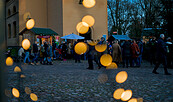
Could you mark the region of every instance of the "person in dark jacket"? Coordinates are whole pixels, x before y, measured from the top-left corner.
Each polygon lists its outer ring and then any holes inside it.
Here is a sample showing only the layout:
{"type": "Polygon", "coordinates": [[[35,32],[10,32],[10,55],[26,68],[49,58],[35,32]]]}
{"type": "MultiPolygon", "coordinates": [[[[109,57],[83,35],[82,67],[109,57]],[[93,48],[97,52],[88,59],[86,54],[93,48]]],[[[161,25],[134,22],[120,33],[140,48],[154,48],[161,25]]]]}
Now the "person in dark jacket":
{"type": "Polygon", "coordinates": [[[138,65],[136,65],[140,67],[142,62],[142,58],[143,48],[143,44],[141,40],[138,40],[137,43],[140,50],[140,51],[139,55],[137,59],[138,61],[138,65]]]}
{"type": "Polygon", "coordinates": [[[48,43],[48,49],[47,47],[48,56],[47,61],[48,59],[48,64],[53,65],[52,60],[53,53],[52,52],[52,47],[50,43],[48,43]]]}
{"type": "Polygon", "coordinates": [[[35,43],[33,45],[33,49],[34,57],[31,64],[34,65],[35,60],[37,65],[38,65],[38,50],[37,41],[35,41],[35,43]]]}
{"type": "Polygon", "coordinates": [[[75,49],[75,45],[80,41],[78,40],[79,41],[75,41],[73,46],[74,54],[75,63],[79,62],[80,63],[81,63],[80,59],[81,61],[81,55],[79,55],[76,53],[74,47],[75,49]]]}
{"type": "Polygon", "coordinates": [[[159,74],[157,71],[157,70],[161,63],[164,65],[165,76],[166,75],[170,75],[172,74],[168,73],[167,68],[167,62],[166,53],[167,55],[166,43],[164,41],[164,37],[165,39],[164,34],[161,34],[159,40],[158,38],[157,49],[157,59],[158,61],[155,66],[153,71],[151,72],[155,74],[159,74]]]}
{"type": "Polygon", "coordinates": [[[62,46],[62,53],[63,61],[66,61],[67,50],[67,46],[65,41],[63,41],[62,46]]]}
{"type": "Polygon", "coordinates": [[[46,41],[45,40],[43,47],[44,45],[44,50],[45,48],[43,55],[44,55],[44,59],[43,64],[45,64],[43,65],[48,64],[48,58],[47,60],[48,56],[48,52],[47,48],[48,50],[48,45],[46,41]]]}
{"type": "Polygon", "coordinates": [[[54,40],[52,43],[52,45],[53,57],[55,60],[56,58],[56,51],[57,45],[54,40]]]}
{"type": "Polygon", "coordinates": [[[150,51],[149,49],[150,53],[149,54],[150,56],[150,65],[155,64],[156,64],[156,55],[157,43],[156,38],[152,38],[154,39],[150,39],[149,44],[150,51]]]}
{"type": "MultiPolygon", "coordinates": [[[[88,52],[86,53],[87,55],[89,67],[87,69],[93,70],[94,69],[93,66],[93,59],[95,61],[98,66],[98,70],[99,68],[100,70],[101,66],[98,61],[97,57],[97,53],[94,46],[92,46],[88,44],[89,48],[88,52]]],[[[92,38],[91,41],[93,41],[92,38]]]]}
{"type": "Polygon", "coordinates": [[[131,43],[127,40],[126,40],[122,47],[122,51],[123,61],[123,67],[127,66],[125,67],[128,68],[129,62],[131,55],[131,43]]]}

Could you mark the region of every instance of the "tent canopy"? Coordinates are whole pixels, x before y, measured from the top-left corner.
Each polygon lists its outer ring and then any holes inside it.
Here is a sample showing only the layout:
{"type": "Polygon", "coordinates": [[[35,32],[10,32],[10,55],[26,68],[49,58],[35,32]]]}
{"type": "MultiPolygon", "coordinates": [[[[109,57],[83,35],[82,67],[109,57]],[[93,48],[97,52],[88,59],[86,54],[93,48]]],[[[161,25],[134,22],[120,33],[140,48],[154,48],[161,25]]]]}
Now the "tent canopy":
{"type": "Polygon", "coordinates": [[[32,32],[36,35],[47,36],[47,35],[51,36],[54,35],[58,35],[56,32],[49,28],[40,28],[34,27],[31,29],[26,29],[26,28],[22,31],[21,31],[19,35],[23,35],[23,31],[24,32],[28,30],[32,32]]]}
{"type": "Polygon", "coordinates": [[[71,34],[61,37],[63,39],[84,39],[86,38],[81,36],[71,33],[73,34],[71,34]]]}
{"type": "Polygon", "coordinates": [[[112,35],[115,39],[120,40],[132,40],[126,35],[112,35]]]}

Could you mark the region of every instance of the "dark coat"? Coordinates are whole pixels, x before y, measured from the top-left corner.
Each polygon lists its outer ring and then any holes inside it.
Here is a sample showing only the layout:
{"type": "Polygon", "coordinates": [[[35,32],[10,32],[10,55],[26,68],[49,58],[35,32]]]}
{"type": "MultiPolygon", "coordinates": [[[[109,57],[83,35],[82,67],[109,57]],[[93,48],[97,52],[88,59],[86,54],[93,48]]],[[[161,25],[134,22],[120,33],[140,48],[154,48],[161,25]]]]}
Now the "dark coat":
{"type": "Polygon", "coordinates": [[[96,55],[93,53],[97,53],[95,51],[95,47],[88,44],[89,48],[88,52],[87,53],[88,59],[94,59],[94,55],[96,55]]]}
{"type": "Polygon", "coordinates": [[[38,48],[37,44],[34,43],[33,46],[33,53],[37,53],[38,52],[38,48]]]}
{"type": "Polygon", "coordinates": [[[163,39],[159,38],[157,42],[157,58],[161,59],[165,58],[167,53],[166,44],[163,39]]]}
{"type": "Polygon", "coordinates": [[[128,41],[127,41],[123,44],[122,49],[122,53],[123,57],[130,57],[131,55],[131,43],[128,41]]]}

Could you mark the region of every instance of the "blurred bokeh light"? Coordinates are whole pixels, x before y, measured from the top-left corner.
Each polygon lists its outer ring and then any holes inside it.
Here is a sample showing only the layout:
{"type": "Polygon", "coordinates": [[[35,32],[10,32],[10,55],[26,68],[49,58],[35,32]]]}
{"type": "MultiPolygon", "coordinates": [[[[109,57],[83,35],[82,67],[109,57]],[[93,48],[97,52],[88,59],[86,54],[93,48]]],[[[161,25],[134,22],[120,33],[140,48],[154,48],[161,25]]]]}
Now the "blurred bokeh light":
{"type": "Polygon", "coordinates": [[[13,59],[11,57],[7,57],[6,62],[7,67],[8,66],[12,66],[13,64],[13,59]]]}
{"type": "Polygon", "coordinates": [[[138,102],[136,98],[133,98],[128,101],[129,102],[138,102]]]}
{"type": "Polygon", "coordinates": [[[98,81],[101,83],[105,83],[108,79],[108,76],[105,74],[100,74],[98,77],[98,81]]]}
{"type": "Polygon", "coordinates": [[[103,54],[105,55],[102,55],[100,59],[100,63],[104,66],[108,66],[112,63],[112,59],[111,55],[107,54],[103,54]]]}
{"type": "Polygon", "coordinates": [[[118,67],[116,63],[112,62],[109,66],[106,67],[106,69],[117,69],[118,67]]]}
{"type": "Polygon", "coordinates": [[[98,42],[92,41],[87,41],[88,44],[92,46],[95,46],[97,43],[98,42]]]}
{"type": "Polygon", "coordinates": [[[34,27],[35,23],[34,19],[29,19],[26,23],[26,28],[28,29],[32,29],[34,27]]]}
{"type": "Polygon", "coordinates": [[[37,95],[33,93],[32,94],[31,92],[30,97],[33,101],[37,101],[38,99],[37,95]]]}
{"type": "Polygon", "coordinates": [[[26,50],[28,50],[30,48],[30,44],[31,45],[29,40],[28,39],[24,39],[22,42],[22,47],[26,50]]]}
{"type": "Polygon", "coordinates": [[[13,96],[17,97],[18,99],[20,95],[20,94],[18,90],[15,88],[13,88],[12,91],[13,96]]]}
{"type": "Polygon", "coordinates": [[[82,19],[82,22],[86,22],[90,27],[94,25],[95,21],[94,17],[93,17],[89,15],[86,15],[88,16],[84,16],[82,19]]]}
{"type": "Polygon", "coordinates": [[[107,45],[105,44],[99,44],[95,45],[95,47],[96,51],[100,52],[104,52],[107,48],[107,45]]]}
{"type": "Polygon", "coordinates": [[[96,2],[95,0],[83,0],[83,3],[84,7],[89,8],[91,8],[95,6],[96,2]]]}
{"type": "Polygon", "coordinates": [[[131,90],[127,90],[123,92],[121,96],[121,100],[124,101],[128,101],[132,96],[132,91],[131,90]]]}
{"type": "Polygon", "coordinates": [[[120,88],[116,90],[115,89],[113,96],[114,98],[118,100],[121,99],[122,94],[125,90],[121,88],[120,88]]]}
{"type": "Polygon", "coordinates": [[[76,29],[80,34],[84,34],[88,32],[89,28],[89,25],[85,22],[79,22],[76,27],[76,29]]]}
{"type": "Polygon", "coordinates": [[[14,72],[21,72],[21,70],[17,65],[14,70],[14,72]]]}
{"type": "Polygon", "coordinates": [[[82,42],[80,42],[76,44],[74,48],[75,52],[80,55],[85,53],[87,50],[87,45],[84,43],[82,42]]]}
{"type": "Polygon", "coordinates": [[[116,76],[116,82],[118,83],[122,83],[126,81],[128,77],[128,75],[126,71],[123,71],[119,72],[116,76]]]}
{"type": "Polygon", "coordinates": [[[31,89],[29,87],[25,87],[25,93],[27,94],[31,94],[31,89]]]}

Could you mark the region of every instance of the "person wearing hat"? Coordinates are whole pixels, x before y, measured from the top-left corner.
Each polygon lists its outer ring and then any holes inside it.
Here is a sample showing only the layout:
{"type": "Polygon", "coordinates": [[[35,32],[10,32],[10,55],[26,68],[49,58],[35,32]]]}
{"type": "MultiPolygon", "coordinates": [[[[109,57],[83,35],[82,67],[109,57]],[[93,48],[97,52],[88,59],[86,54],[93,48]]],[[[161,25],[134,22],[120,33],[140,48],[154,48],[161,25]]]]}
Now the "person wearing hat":
{"type": "Polygon", "coordinates": [[[165,76],[166,75],[170,75],[172,74],[168,73],[167,68],[167,57],[166,56],[167,52],[166,43],[164,42],[164,38],[165,38],[164,34],[160,34],[160,38],[158,39],[157,48],[157,60],[159,61],[157,61],[153,71],[151,72],[155,74],[159,74],[157,71],[157,70],[161,63],[164,65],[165,76]]]}

